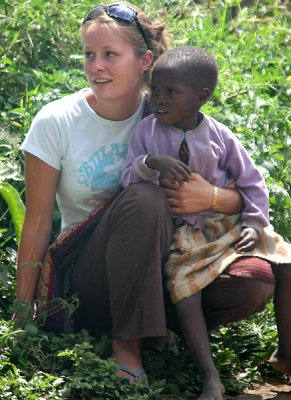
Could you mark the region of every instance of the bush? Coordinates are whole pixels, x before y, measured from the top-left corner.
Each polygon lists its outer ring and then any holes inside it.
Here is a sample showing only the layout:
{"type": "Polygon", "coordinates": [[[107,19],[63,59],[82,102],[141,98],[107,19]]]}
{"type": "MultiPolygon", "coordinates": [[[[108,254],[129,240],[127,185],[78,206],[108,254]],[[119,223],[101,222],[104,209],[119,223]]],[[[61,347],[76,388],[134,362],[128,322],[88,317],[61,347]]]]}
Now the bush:
{"type": "MultiPolygon", "coordinates": [[[[184,343],[179,341],[180,355],[176,358],[168,349],[161,355],[149,350],[144,351],[145,364],[152,386],[147,389],[117,381],[114,362],[110,358],[108,338],[96,341],[85,331],[75,335],[54,335],[42,331],[29,319],[20,327],[9,321],[14,297],[17,242],[23,218],[24,197],[23,160],[19,147],[29,127],[33,117],[43,104],[86,86],[78,31],[81,19],[92,5],[90,1],[54,0],[31,0],[27,1],[1,0],[0,5],[1,45],[0,52],[0,216],[0,317],[1,321],[0,342],[0,399],[125,399],[129,400],[171,398],[182,395],[184,399],[191,398],[199,386],[193,363],[184,343]]],[[[189,0],[134,1],[151,15],[165,19],[172,38],[171,46],[182,44],[193,44],[204,47],[217,57],[220,72],[219,85],[211,101],[205,105],[204,110],[231,128],[245,145],[264,175],[270,192],[270,207],[271,221],[279,233],[290,240],[290,131],[289,108],[290,83],[288,34],[289,30],[287,7],[284,2],[270,1],[257,2],[253,7],[240,9],[240,1],[221,1],[197,4],[189,0]]],[[[228,391],[237,392],[250,382],[260,379],[262,375],[270,372],[263,362],[274,347],[276,332],[272,304],[266,311],[251,319],[219,330],[211,335],[215,361],[220,367],[222,377],[228,391]]],[[[60,215],[55,211],[55,234],[60,215]]]]}

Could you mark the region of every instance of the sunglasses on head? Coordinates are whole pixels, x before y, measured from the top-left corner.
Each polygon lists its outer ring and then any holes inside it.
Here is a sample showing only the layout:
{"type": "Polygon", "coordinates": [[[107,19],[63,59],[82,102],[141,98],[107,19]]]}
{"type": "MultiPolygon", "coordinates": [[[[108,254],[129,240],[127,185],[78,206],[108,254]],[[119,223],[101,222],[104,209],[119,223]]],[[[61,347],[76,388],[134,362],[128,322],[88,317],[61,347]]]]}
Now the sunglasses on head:
{"type": "Polygon", "coordinates": [[[87,22],[92,20],[99,15],[101,15],[104,10],[108,16],[116,20],[129,25],[133,22],[135,22],[137,28],[143,39],[146,45],[149,50],[149,43],[144,30],[137,16],[138,12],[132,8],[127,5],[119,3],[115,3],[108,5],[100,5],[95,7],[91,9],[83,20],[82,25],[83,25],[87,22]]]}

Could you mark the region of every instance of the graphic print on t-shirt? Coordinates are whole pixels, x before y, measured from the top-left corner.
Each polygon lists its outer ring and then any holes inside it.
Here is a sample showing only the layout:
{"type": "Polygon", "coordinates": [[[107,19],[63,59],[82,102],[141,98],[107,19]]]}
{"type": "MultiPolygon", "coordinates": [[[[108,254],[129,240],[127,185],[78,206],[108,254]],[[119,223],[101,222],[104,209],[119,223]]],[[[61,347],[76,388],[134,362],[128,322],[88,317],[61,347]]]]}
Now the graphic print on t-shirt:
{"type": "Polygon", "coordinates": [[[103,146],[96,150],[87,161],[82,163],[79,169],[78,184],[84,184],[90,187],[92,195],[91,199],[84,199],[84,204],[99,204],[106,199],[110,198],[117,189],[120,182],[121,173],[124,165],[128,149],[127,143],[121,146],[117,143],[113,143],[109,146],[103,146]]]}

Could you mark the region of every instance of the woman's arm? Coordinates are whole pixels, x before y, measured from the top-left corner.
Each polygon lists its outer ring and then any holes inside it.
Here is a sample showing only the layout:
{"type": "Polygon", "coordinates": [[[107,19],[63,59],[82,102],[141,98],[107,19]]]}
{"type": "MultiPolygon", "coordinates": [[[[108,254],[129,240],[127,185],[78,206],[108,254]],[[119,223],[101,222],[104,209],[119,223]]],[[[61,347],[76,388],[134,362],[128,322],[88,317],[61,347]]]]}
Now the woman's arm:
{"type": "MultiPolygon", "coordinates": [[[[167,194],[169,203],[173,214],[181,214],[198,212],[208,210],[211,205],[213,197],[213,185],[209,183],[197,173],[192,173],[189,182],[184,182],[182,186],[176,183],[174,185],[167,180],[162,180],[161,183],[167,194]]],[[[215,209],[215,211],[230,214],[240,213],[242,210],[244,205],[241,196],[237,190],[231,188],[225,189],[218,188],[215,209]]]]}
{"type": "Polygon", "coordinates": [[[59,175],[59,171],[53,168],[30,153],[26,153],[25,158],[26,205],[26,213],[23,227],[18,255],[17,281],[16,296],[18,300],[26,301],[32,304],[34,300],[37,286],[40,274],[40,264],[42,262],[50,241],[52,226],[52,216],[56,193],[59,175]]]}

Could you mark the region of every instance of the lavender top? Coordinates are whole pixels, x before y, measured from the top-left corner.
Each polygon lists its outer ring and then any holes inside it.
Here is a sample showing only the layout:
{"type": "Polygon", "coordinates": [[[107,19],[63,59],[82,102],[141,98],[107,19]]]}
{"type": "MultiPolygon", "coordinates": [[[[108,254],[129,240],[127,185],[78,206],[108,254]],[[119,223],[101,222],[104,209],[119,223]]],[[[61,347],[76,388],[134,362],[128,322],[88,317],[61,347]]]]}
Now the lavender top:
{"type": "MultiPolygon", "coordinates": [[[[193,172],[198,173],[210,183],[221,188],[227,188],[231,183],[235,183],[237,189],[242,195],[245,207],[242,213],[242,225],[246,227],[252,227],[260,231],[269,224],[269,201],[267,188],[263,177],[243,146],[236,137],[225,125],[202,113],[203,119],[199,126],[190,131],[184,132],[174,127],[162,126],[153,115],[141,120],[137,126],[130,143],[126,162],[121,181],[124,187],[140,181],[152,181],[159,185],[160,173],[145,166],[143,159],[148,153],[163,153],[178,159],[178,151],[184,137],[189,150],[189,166],[193,172]]],[[[192,226],[202,229],[204,218],[215,213],[212,209],[202,212],[182,215],[183,219],[192,226]]]]}

